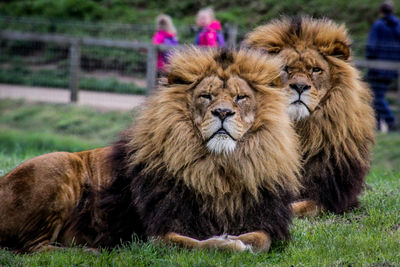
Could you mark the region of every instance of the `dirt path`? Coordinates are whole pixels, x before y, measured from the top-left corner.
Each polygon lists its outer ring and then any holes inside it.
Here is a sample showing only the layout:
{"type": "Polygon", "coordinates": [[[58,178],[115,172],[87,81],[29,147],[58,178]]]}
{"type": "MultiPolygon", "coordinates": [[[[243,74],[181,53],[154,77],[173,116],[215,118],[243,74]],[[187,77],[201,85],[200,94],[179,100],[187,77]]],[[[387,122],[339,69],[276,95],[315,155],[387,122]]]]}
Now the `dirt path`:
{"type": "MultiPolygon", "coordinates": [[[[54,88],[33,87],[14,85],[0,84],[0,99],[8,98],[15,99],[23,99],[30,102],[40,102],[63,103],[69,103],[70,94],[69,90],[54,88]]],[[[78,105],[92,106],[100,109],[109,110],[129,110],[139,106],[144,102],[146,98],[145,96],[110,93],[88,91],[80,90],[79,95],[78,105]]]]}

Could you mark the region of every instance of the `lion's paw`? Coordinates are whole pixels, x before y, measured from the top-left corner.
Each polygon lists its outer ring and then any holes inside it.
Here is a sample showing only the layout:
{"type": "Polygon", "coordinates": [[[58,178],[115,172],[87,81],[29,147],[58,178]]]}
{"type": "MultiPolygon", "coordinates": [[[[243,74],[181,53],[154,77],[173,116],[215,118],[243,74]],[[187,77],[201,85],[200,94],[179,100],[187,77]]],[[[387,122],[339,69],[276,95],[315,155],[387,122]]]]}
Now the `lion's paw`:
{"type": "Polygon", "coordinates": [[[228,239],[229,241],[228,247],[235,251],[241,251],[239,252],[248,251],[253,252],[252,247],[251,245],[247,245],[243,242],[240,240],[234,240],[228,239]]]}
{"type": "Polygon", "coordinates": [[[228,235],[224,234],[225,235],[217,236],[213,237],[203,241],[202,240],[203,246],[223,249],[227,249],[229,250],[242,252],[243,251],[252,251],[252,246],[250,245],[246,245],[245,243],[238,239],[230,239],[228,235]]]}

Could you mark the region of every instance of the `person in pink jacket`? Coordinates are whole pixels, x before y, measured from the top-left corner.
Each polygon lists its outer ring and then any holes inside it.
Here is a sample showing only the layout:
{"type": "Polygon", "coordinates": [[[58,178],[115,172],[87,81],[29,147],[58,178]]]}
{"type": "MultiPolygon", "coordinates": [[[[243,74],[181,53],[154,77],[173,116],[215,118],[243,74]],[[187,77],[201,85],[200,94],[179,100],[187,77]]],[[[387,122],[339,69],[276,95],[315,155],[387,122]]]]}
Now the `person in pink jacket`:
{"type": "MultiPolygon", "coordinates": [[[[156,17],[156,22],[157,32],[153,35],[152,43],[158,45],[177,45],[179,44],[176,34],[177,36],[176,30],[173,24],[171,17],[167,15],[163,14],[156,17]]],[[[164,67],[168,60],[168,52],[163,52],[159,51],[157,61],[157,68],[159,72],[164,70],[164,67]]]]}
{"type": "Polygon", "coordinates": [[[220,22],[217,20],[215,18],[214,12],[212,8],[206,8],[200,10],[197,15],[196,22],[197,26],[201,29],[199,33],[196,36],[195,40],[195,44],[200,46],[223,47],[225,46],[225,43],[220,22]]]}

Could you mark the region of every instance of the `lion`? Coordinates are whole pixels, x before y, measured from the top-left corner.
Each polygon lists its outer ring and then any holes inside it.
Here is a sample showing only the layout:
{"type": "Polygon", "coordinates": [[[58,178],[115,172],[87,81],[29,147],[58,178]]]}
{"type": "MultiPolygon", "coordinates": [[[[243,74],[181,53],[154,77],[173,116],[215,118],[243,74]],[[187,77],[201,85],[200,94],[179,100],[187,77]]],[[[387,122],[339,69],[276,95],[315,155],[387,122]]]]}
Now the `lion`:
{"type": "Polygon", "coordinates": [[[347,211],[359,205],[358,196],[362,193],[366,175],[369,171],[371,159],[371,148],[374,142],[375,134],[375,122],[373,110],[371,106],[371,94],[367,85],[363,82],[350,57],[350,40],[344,25],[339,25],[329,19],[314,19],[306,16],[290,18],[286,17],[273,21],[268,24],[257,28],[248,34],[244,43],[248,46],[258,49],[280,58],[286,63],[282,75],[284,85],[282,90],[289,95],[289,104],[288,113],[294,124],[295,129],[299,136],[299,140],[303,157],[303,188],[299,200],[304,200],[293,204],[294,212],[299,216],[320,214],[323,210],[339,214],[347,211]]]}
{"type": "Polygon", "coordinates": [[[278,88],[281,84],[279,60],[269,58],[256,51],[241,50],[237,52],[201,49],[190,47],[182,51],[175,51],[170,59],[167,76],[160,84],[156,94],[150,98],[132,127],[122,133],[119,141],[108,147],[75,153],[61,152],[51,153],[34,158],[22,164],[0,179],[0,246],[23,252],[44,251],[74,244],[92,248],[117,246],[123,242],[131,241],[133,235],[142,240],[154,239],[187,248],[215,248],[239,251],[268,251],[272,240],[288,238],[292,212],[290,204],[300,187],[299,177],[300,159],[297,137],[287,113],[286,97],[278,88]]]}

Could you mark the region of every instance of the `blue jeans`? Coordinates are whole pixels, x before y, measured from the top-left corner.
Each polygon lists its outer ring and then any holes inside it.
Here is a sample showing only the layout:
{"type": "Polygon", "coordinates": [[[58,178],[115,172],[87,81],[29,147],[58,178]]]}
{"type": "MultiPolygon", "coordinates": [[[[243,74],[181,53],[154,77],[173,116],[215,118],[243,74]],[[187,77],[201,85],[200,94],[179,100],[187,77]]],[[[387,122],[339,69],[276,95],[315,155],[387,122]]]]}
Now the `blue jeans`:
{"type": "Polygon", "coordinates": [[[389,104],[387,100],[386,99],[385,95],[391,82],[392,82],[392,79],[387,79],[377,78],[375,79],[369,79],[369,82],[372,88],[374,95],[374,106],[376,117],[378,123],[378,127],[379,127],[379,123],[382,119],[383,120],[389,125],[387,126],[393,126],[395,123],[395,118],[389,106],[389,104]]]}

